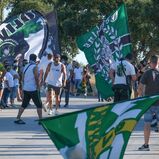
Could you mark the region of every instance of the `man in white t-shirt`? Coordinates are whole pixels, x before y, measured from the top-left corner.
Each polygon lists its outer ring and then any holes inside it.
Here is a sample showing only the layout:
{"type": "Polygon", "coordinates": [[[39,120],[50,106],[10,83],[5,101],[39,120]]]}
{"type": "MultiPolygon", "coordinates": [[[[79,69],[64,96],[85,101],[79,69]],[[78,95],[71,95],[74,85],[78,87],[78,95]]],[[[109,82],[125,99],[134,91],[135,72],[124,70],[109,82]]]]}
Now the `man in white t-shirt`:
{"type": "MultiPolygon", "coordinates": [[[[53,58],[53,53],[51,52],[47,52],[47,55],[42,57],[42,58],[39,65],[40,74],[39,77],[40,84],[43,84],[44,76],[44,75],[46,71],[46,69],[49,63],[53,62],[52,56],[53,58]]],[[[47,78],[45,82],[47,83],[47,78]]]]}
{"type": "Polygon", "coordinates": [[[5,72],[6,70],[4,77],[4,88],[1,100],[1,104],[3,107],[7,107],[8,101],[9,96],[14,86],[13,76],[12,76],[10,72],[11,68],[11,66],[7,66],[6,64],[5,68],[5,72]]]}
{"type": "Polygon", "coordinates": [[[76,92],[75,90],[76,94],[77,95],[78,90],[82,81],[82,76],[83,70],[80,66],[79,63],[77,63],[75,69],[74,70],[74,74],[75,86],[76,92]]]}
{"type": "Polygon", "coordinates": [[[116,102],[124,100],[130,99],[131,93],[131,80],[135,81],[136,79],[136,75],[134,66],[130,63],[133,57],[132,58],[132,54],[128,54],[125,58],[126,59],[122,59],[116,62],[111,65],[110,73],[110,77],[112,80],[114,95],[114,102],[116,102]]]}
{"type": "Polygon", "coordinates": [[[53,53],[51,52],[47,52],[46,56],[43,56],[40,62],[39,67],[40,72],[39,77],[40,86],[43,86],[41,88],[42,90],[42,88],[46,90],[46,99],[45,104],[47,107],[48,103],[48,91],[46,89],[48,82],[47,81],[47,77],[45,81],[46,85],[42,85],[43,83],[44,77],[46,70],[47,67],[49,63],[53,62],[52,56],[53,58],[53,53]]]}

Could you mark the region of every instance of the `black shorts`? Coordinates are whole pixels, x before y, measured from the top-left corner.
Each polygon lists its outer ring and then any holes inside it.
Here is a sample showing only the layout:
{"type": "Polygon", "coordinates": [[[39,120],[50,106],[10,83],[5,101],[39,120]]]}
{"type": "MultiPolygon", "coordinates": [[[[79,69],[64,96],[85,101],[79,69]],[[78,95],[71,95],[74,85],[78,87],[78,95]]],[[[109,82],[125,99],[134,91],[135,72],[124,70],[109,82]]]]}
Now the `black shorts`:
{"type": "Polygon", "coordinates": [[[37,91],[23,91],[24,95],[22,103],[22,107],[25,108],[28,106],[31,99],[33,100],[33,102],[37,108],[42,108],[42,102],[40,96],[40,92],[36,90],[37,91]]]}
{"type": "Polygon", "coordinates": [[[51,91],[53,88],[53,90],[55,93],[55,95],[59,95],[61,92],[61,87],[56,87],[52,85],[48,84],[48,91],[51,91]]]}
{"type": "Polygon", "coordinates": [[[129,86],[122,84],[117,84],[113,86],[114,96],[114,102],[117,102],[126,100],[130,99],[131,94],[131,90],[130,90],[129,86]]]}

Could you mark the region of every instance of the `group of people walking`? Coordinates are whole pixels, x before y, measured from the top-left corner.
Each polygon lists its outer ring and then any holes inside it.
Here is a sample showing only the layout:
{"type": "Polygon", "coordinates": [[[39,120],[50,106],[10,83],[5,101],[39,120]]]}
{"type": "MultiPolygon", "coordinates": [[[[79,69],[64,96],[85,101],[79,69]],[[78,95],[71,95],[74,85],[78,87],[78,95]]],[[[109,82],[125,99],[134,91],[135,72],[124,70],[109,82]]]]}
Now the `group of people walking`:
{"type": "MultiPolygon", "coordinates": [[[[52,116],[53,112],[56,116],[59,113],[58,110],[60,106],[62,94],[65,92],[65,103],[64,107],[69,107],[69,94],[78,95],[80,86],[82,86],[84,91],[84,96],[87,96],[87,85],[90,85],[89,79],[90,79],[89,71],[88,67],[81,68],[79,64],[74,61],[71,63],[68,62],[67,56],[61,56],[58,54],[53,54],[52,52],[48,52],[45,57],[44,55],[39,63],[37,61],[37,57],[35,54],[31,54],[29,58],[29,63],[25,63],[24,67],[20,69],[22,69],[21,74],[18,74],[17,69],[17,64],[15,63],[11,66],[7,62],[3,64],[5,68],[1,76],[1,84],[4,83],[4,86],[1,85],[0,89],[1,101],[1,107],[6,108],[8,105],[8,99],[10,95],[10,102],[12,107],[14,104],[14,100],[17,96],[19,100],[23,99],[16,118],[15,123],[18,124],[25,124],[21,117],[25,109],[29,105],[31,98],[37,108],[37,113],[40,120],[42,117],[42,111],[43,105],[41,99],[40,89],[46,89],[46,99],[45,104],[48,108],[48,114],[52,116]],[[22,91],[17,91],[22,87],[23,89],[23,93],[19,93],[22,91]],[[55,106],[53,103],[53,97],[55,97],[55,106]],[[1,94],[2,88],[3,90],[2,96],[1,94]],[[53,110],[53,106],[55,107],[53,110]]],[[[159,69],[158,65],[159,63],[158,56],[155,55],[151,56],[149,63],[146,65],[141,62],[139,69],[135,69],[134,65],[132,63],[133,58],[132,54],[128,54],[127,56],[112,64],[110,68],[110,77],[112,80],[112,86],[114,93],[114,102],[116,102],[131,99],[132,89],[134,93],[134,97],[138,97],[154,95],[159,93],[159,69]]],[[[145,143],[138,149],[147,151],[151,149],[149,149],[149,140],[151,127],[151,123],[155,115],[158,123],[159,119],[159,103],[157,102],[145,113],[144,118],[145,123],[144,130],[144,135],[145,143]]],[[[46,106],[45,109],[46,112],[46,106]]]]}
{"type": "MultiPolygon", "coordinates": [[[[133,60],[132,54],[128,54],[124,59],[120,59],[119,61],[112,64],[110,71],[110,76],[112,80],[113,85],[114,97],[114,102],[117,102],[130,99],[131,97],[132,89],[133,89],[135,93],[134,97],[138,97],[155,95],[159,93],[159,61],[158,56],[154,55],[152,55],[147,65],[144,64],[143,61],[140,63],[140,68],[135,70],[135,68],[133,64],[132,63],[132,58],[133,60]]],[[[137,150],[144,151],[148,151],[150,150],[149,146],[149,142],[151,126],[151,122],[153,121],[155,115],[157,122],[157,129],[159,126],[159,102],[156,102],[144,115],[144,123],[145,121],[144,130],[144,144],[137,150]]]]}
{"type": "Polygon", "coordinates": [[[68,57],[63,55],[62,57],[58,54],[53,54],[52,52],[48,52],[45,56],[44,55],[39,63],[35,54],[31,54],[29,58],[29,62],[26,63],[26,60],[24,60],[24,68],[20,67],[20,74],[18,74],[17,67],[18,67],[17,63],[12,64],[12,66],[6,62],[4,64],[4,69],[1,77],[1,81],[3,81],[4,85],[3,93],[1,99],[1,107],[4,108],[9,107],[8,100],[10,96],[10,103],[11,103],[10,107],[14,107],[14,99],[19,96],[19,101],[22,101],[22,104],[19,110],[15,123],[20,124],[24,124],[26,123],[20,118],[25,109],[30,103],[31,98],[37,108],[38,116],[40,120],[42,117],[42,107],[46,112],[47,110],[49,115],[55,114],[56,115],[59,113],[58,110],[60,106],[61,100],[63,93],[65,93],[65,103],[64,107],[69,107],[69,99],[70,93],[75,96],[79,94],[79,90],[82,86],[84,89],[83,95],[87,97],[87,84],[90,78],[88,68],[84,67],[83,69],[77,62],[73,61],[72,63],[68,62],[68,57]],[[46,100],[44,104],[42,104],[41,97],[41,90],[45,90],[46,100]],[[55,99],[55,104],[53,104],[53,96],[55,99]],[[22,91],[18,91],[19,89],[22,88],[22,91]],[[24,92],[20,94],[19,92],[24,92]],[[55,109],[52,108],[55,106],[55,109]]]}

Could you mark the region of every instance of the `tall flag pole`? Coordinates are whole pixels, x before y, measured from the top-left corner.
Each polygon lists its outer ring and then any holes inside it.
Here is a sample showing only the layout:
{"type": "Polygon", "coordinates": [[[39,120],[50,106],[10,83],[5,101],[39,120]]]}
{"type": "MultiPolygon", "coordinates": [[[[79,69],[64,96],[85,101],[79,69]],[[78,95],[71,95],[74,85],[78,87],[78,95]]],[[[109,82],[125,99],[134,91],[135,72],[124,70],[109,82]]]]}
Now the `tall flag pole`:
{"type": "Polygon", "coordinates": [[[123,159],[124,154],[128,141],[133,130],[139,120],[142,116],[155,102],[159,100],[159,95],[155,96],[140,98],[119,103],[108,104],[103,106],[97,107],[92,108],[57,116],[44,119],[41,120],[42,125],[57,148],[60,152],[64,159],[123,159]]]}
{"type": "Polygon", "coordinates": [[[89,64],[90,64],[94,71],[96,79],[96,86],[98,90],[101,94],[103,98],[107,98],[113,95],[111,80],[109,76],[110,64],[115,61],[121,58],[126,56],[129,53],[131,53],[131,47],[130,36],[128,28],[127,12],[124,4],[123,3],[120,7],[109,16],[104,19],[100,24],[85,34],[77,38],[77,44],[80,50],[82,50],[85,54],[87,60],[89,64]]]}
{"type": "Polygon", "coordinates": [[[59,54],[61,54],[59,42],[58,30],[57,19],[57,14],[56,10],[51,12],[47,14],[46,13],[46,17],[45,15],[48,24],[49,32],[49,37],[46,50],[45,50],[46,52],[51,51],[54,53],[59,54]]]}
{"type": "Polygon", "coordinates": [[[34,54],[35,54],[40,58],[41,55],[45,49],[47,41],[48,41],[48,27],[46,21],[42,15],[38,12],[34,10],[29,10],[28,12],[22,13],[7,20],[3,22],[0,26],[0,60],[6,59],[13,58],[20,54],[24,56],[25,59],[29,59],[29,55],[33,53],[34,54]]]}

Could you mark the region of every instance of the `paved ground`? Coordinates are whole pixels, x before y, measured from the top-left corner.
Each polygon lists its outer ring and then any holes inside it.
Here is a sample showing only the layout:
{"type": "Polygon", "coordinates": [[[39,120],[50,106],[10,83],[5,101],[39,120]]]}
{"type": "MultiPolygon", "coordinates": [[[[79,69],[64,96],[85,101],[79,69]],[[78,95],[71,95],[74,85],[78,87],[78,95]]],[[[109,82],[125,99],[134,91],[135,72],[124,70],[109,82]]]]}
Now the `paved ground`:
{"type": "MultiPolygon", "coordinates": [[[[14,119],[17,114],[18,109],[7,109],[0,111],[0,159],[57,159],[62,159],[62,158],[57,150],[41,126],[39,126],[35,120],[37,119],[36,111],[34,107],[30,107],[30,108],[26,110],[23,116],[27,124],[23,125],[17,125],[13,123],[14,119]]],[[[143,142],[143,119],[141,119],[131,137],[125,154],[124,159],[139,159],[137,158],[144,159],[159,159],[159,134],[152,131],[151,140],[150,139],[151,146],[150,144],[151,151],[147,152],[141,152],[136,150],[143,142]]],[[[97,101],[97,99],[87,98],[88,99],[80,98],[72,98],[70,102],[70,107],[67,109],[62,108],[60,111],[62,113],[66,113],[68,112],[86,108],[93,106],[100,105],[97,101]]],[[[48,116],[45,112],[43,116],[48,116]]]]}

